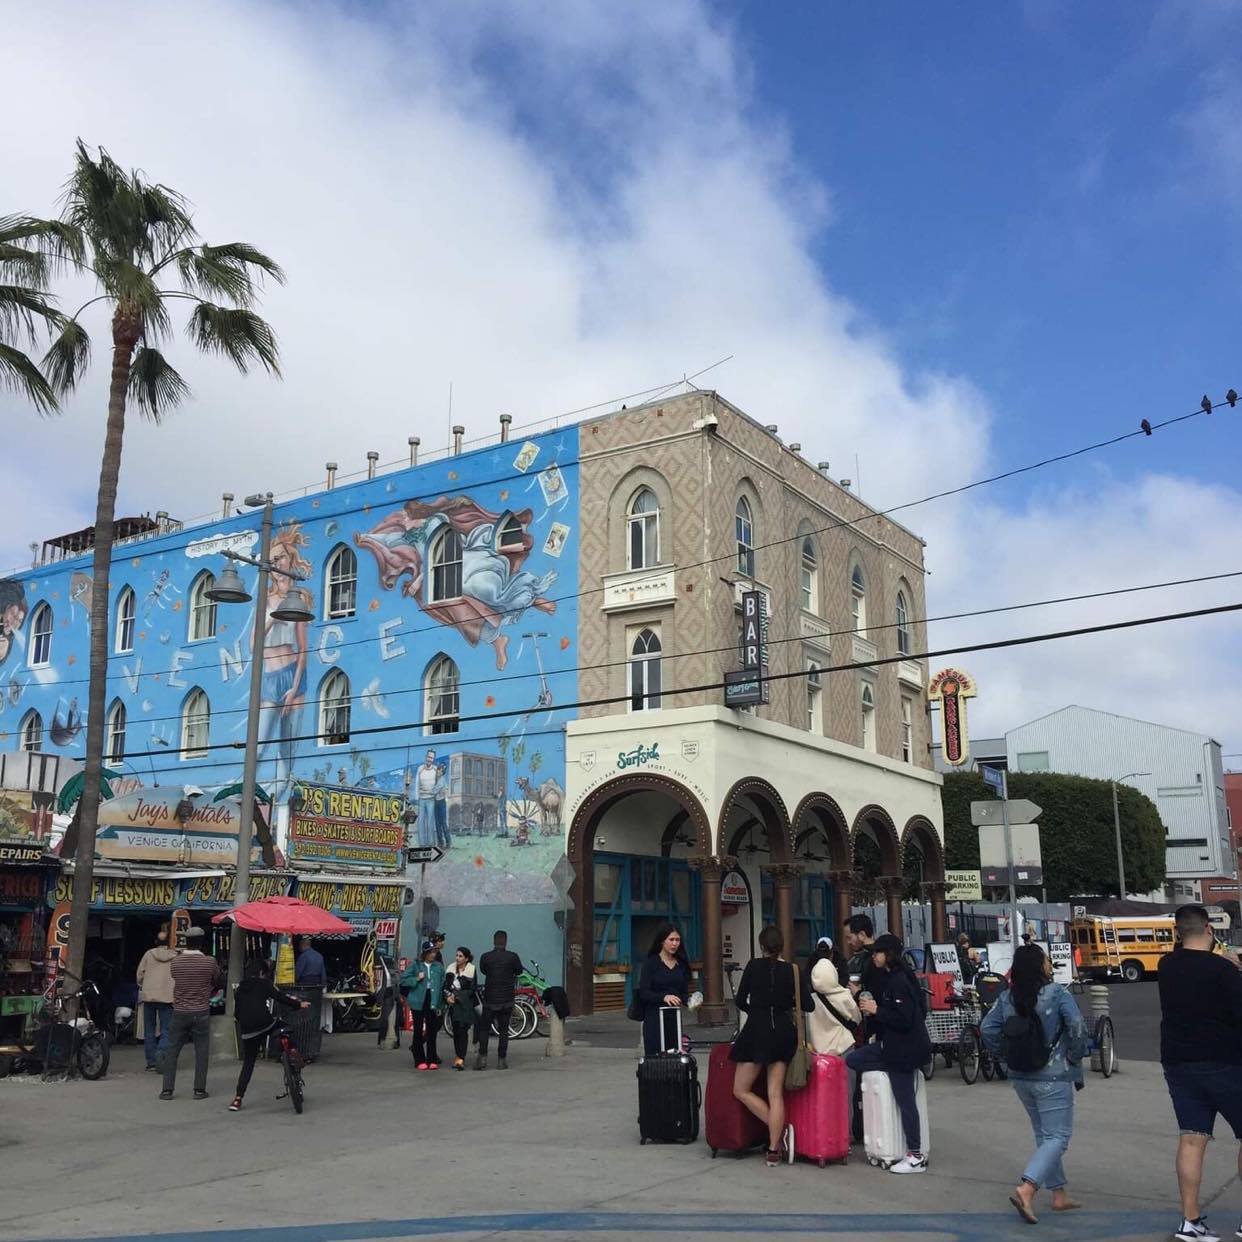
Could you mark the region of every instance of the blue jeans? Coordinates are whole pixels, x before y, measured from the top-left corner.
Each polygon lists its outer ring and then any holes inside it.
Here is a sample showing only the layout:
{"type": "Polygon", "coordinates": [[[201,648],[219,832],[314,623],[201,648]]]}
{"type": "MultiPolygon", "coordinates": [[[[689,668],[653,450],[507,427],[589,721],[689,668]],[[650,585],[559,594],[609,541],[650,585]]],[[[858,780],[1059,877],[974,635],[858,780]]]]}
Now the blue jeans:
{"type": "Polygon", "coordinates": [[[172,1018],[172,1003],[143,1002],[144,1020],[144,1042],[146,1065],[155,1065],[159,1056],[164,1053],[167,1046],[172,1018]]]}
{"type": "Polygon", "coordinates": [[[1030,1117],[1036,1148],[1023,1173],[1023,1179],[1036,1186],[1054,1190],[1064,1187],[1067,1181],[1061,1159],[1071,1140],[1073,1124],[1074,1084],[1067,1082],[1011,1078],[1015,1091],[1030,1117]]]}
{"type": "Polygon", "coordinates": [[[417,825],[419,845],[425,847],[437,844],[436,840],[435,811],[435,799],[428,797],[419,797],[418,802],[418,814],[417,825]]]}
{"type": "Polygon", "coordinates": [[[847,1067],[856,1072],[860,1083],[863,1072],[880,1071],[887,1073],[895,1102],[900,1112],[908,1152],[921,1152],[921,1127],[917,1104],[916,1085],[914,1075],[922,1071],[903,1071],[886,1068],[883,1062],[882,1047],[877,1041],[850,1050],[845,1057],[847,1067]]]}

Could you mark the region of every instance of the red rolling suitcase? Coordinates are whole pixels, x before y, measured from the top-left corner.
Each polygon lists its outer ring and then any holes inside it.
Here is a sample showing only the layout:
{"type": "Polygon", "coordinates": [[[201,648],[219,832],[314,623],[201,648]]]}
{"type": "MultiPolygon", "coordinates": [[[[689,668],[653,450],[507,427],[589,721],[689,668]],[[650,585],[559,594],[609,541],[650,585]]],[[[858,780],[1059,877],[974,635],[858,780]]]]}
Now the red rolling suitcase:
{"type": "MultiPolygon", "coordinates": [[[[733,1096],[735,1064],[729,1059],[732,1046],[729,1042],[714,1045],[709,1058],[705,1107],[705,1137],[714,1159],[719,1150],[741,1153],[759,1148],[767,1148],[767,1127],[733,1096]]],[[[761,1074],[756,1084],[756,1091],[761,1095],[766,1093],[765,1079],[761,1074]]]]}
{"type": "Polygon", "coordinates": [[[843,1058],[824,1054],[813,1054],[807,1084],[803,1089],[786,1093],[787,1121],[793,1126],[795,1155],[816,1161],[822,1167],[829,1162],[846,1162],[850,1144],[850,1125],[847,1070],[843,1058]]]}

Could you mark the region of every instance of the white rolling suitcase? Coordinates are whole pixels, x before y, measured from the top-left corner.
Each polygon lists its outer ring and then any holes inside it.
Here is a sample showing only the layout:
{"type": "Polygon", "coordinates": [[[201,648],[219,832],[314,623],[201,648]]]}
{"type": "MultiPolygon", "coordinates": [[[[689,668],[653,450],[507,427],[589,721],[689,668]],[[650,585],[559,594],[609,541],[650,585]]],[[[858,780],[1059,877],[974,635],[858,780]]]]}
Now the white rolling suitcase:
{"type": "MultiPolygon", "coordinates": [[[[865,1153],[869,1164],[886,1169],[906,1155],[907,1149],[901,1117],[887,1073],[880,1071],[868,1071],[863,1074],[861,1091],[865,1153]]],[[[915,1070],[916,1103],[919,1116],[922,1151],[927,1156],[930,1152],[930,1132],[927,1119],[926,1097],[923,1074],[915,1070]]]]}

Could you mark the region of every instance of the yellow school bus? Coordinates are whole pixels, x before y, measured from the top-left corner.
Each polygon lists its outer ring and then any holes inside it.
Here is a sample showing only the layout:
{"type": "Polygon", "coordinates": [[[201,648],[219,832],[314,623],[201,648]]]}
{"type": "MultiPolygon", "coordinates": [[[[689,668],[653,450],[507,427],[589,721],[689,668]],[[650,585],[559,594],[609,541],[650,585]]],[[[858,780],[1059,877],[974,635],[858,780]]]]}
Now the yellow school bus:
{"type": "Polygon", "coordinates": [[[1073,919],[1070,924],[1070,939],[1079,976],[1097,978],[1119,975],[1130,983],[1142,980],[1148,972],[1154,973],[1161,957],[1174,948],[1174,921],[1171,915],[1148,917],[1113,917],[1097,916],[1073,919]]]}

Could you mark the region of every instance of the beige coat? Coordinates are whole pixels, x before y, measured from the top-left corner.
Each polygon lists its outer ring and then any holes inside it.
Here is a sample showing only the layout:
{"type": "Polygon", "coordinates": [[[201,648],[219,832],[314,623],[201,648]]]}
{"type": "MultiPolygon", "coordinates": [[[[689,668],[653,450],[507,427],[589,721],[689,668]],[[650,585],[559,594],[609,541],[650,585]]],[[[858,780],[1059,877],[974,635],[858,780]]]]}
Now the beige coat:
{"type": "Polygon", "coordinates": [[[815,1052],[842,1056],[855,1045],[853,1036],[825,1007],[819,995],[826,996],[835,1009],[850,1021],[859,1022],[861,1015],[856,1003],[847,988],[840,984],[836,969],[830,960],[823,959],[816,963],[811,973],[811,981],[816,997],[814,1011],[807,1015],[808,1037],[815,1052]]]}
{"type": "Polygon", "coordinates": [[[178,956],[176,950],[161,945],[147,951],[140,961],[136,975],[141,1001],[145,1003],[161,1003],[172,1004],[174,999],[174,986],[170,963],[178,956]]]}

